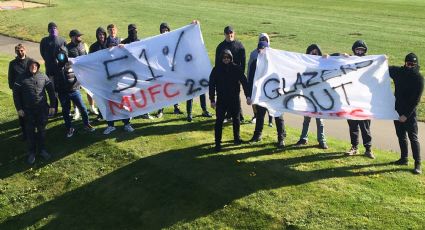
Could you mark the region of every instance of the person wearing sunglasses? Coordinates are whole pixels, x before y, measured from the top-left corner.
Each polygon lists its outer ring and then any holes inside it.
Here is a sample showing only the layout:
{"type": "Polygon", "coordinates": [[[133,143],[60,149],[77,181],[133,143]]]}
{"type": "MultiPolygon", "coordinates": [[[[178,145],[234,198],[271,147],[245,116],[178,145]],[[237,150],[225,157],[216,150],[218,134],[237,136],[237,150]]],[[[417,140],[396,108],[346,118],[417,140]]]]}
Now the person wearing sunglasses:
{"type": "Polygon", "coordinates": [[[221,61],[212,69],[209,80],[209,97],[212,109],[216,109],[215,136],[215,149],[217,152],[221,151],[222,128],[225,117],[225,113],[227,112],[232,116],[233,128],[234,144],[239,146],[242,142],[240,136],[240,85],[242,84],[245,96],[247,97],[247,102],[250,101],[249,95],[250,95],[248,87],[247,79],[242,70],[238,65],[233,62],[233,56],[231,50],[225,49],[220,56],[221,61]]]}
{"type": "Polygon", "coordinates": [[[413,173],[418,174],[422,174],[421,167],[420,144],[418,140],[418,130],[416,108],[420,101],[424,86],[423,77],[419,71],[418,57],[413,53],[409,53],[405,58],[405,65],[400,67],[394,66],[389,66],[389,73],[394,83],[395,89],[394,96],[395,94],[395,108],[399,115],[399,119],[394,121],[397,136],[399,141],[401,156],[399,160],[392,163],[396,165],[408,165],[408,145],[407,136],[408,136],[411,144],[412,154],[415,161],[413,173]]]}

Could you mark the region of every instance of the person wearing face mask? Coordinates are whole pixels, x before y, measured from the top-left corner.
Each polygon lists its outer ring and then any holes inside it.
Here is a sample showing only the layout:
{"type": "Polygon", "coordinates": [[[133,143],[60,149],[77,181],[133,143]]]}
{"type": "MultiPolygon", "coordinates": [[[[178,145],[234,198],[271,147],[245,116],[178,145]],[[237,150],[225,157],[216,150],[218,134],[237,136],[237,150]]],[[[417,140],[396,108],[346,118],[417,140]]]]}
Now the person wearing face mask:
{"type": "Polygon", "coordinates": [[[242,70],[237,64],[233,63],[233,56],[230,50],[225,49],[220,56],[222,61],[212,69],[209,80],[209,97],[212,108],[216,109],[215,136],[215,149],[217,152],[221,151],[222,128],[225,117],[225,113],[227,112],[232,115],[233,128],[234,144],[239,145],[243,142],[240,137],[240,85],[242,85],[248,103],[250,100],[249,96],[250,94],[248,86],[247,79],[242,70]],[[216,93],[217,95],[217,101],[216,98],[216,93]]]}
{"type": "MultiPolygon", "coordinates": [[[[43,38],[40,43],[40,53],[45,63],[45,71],[51,82],[55,85],[54,81],[55,77],[59,70],[55,55],[57,50],[62,46],[66,46],[66,42],[64,38],[59,37],[59,31],[57,25],[53,22],[48,23],[48,29],[49,35],[43,38]]],[[[55,108],[55,112],[57,112],[57,108],[55,108]]]]}
{"type": "Polygon", "coordinates": [[[418,140],[418,130],[416,108],[420,101],[424,86],[424,82],[423,77],[419,71],[420,68],[417,56],[413,53],[409,53],[405,58],[405,65],[400,67],[392,66],[389,67],[389,72],[390,76],[393,80],[395,88],[395,108],[399,115],[399,119],[394,121],[397,136],[399,141],[401,156],[399,160],[393,162],[393,164],[400,165],[408,165],[408,150],[407,133],[410,140],[413,157],[415,161],[413,173],[418,174],[422,174],[421,165],[420,144],[418,140]]]}
{"type": "MultiPolygon", "coordinates": [[[[257,112],[256,117],[257,120],[255,126],[255,130],[253,136],[249,142],[257,142],[261,141],[262,137],[262,132],[264,124],[264,119],[267,109],[264,107],[257,105],[256,108],[257,112]]],[[[285,146],[284,140],[286,136],[286,132],[284,122],[283,115],[275,118],[276,127],[277,131],[277,148],[284,148],[285,146]]],[[[248,67],[249,74],[248,79],[249,97],[250,99],[254,83],[254,78],[257,65],[257,56],[248,67]]],[[[257,46],[257,54],[263,52],[266,47],[269,47],[269,43],[265,41],[260,41],[257,46]]],[[[251,100],[247,100],[248,105],[251,105],[251,100]]]]}
{"type": "MultiPolygon", "coordinates": [[[[26,51],[25,47],[21,44],[19,44],[15,46],[15,52],[17,56],[9,63],[8,74],[8,81],[9,87],[12,91],[15,82],[18,77],[26,73],[27,69],[27,65],[30,58],[26,56],[26,51]]],[[[25,122],[23,117],[19,116],[18,116],[21,129],[22,133],[22,139],[24,140],[26,139],[25,128],[25,122]]]]}
{"type": "Polygon", "coordinates": [[[39,71],[41,65],[36,61],[31,58],[28,62],[27,68],[25,74],[19,76],[16,80],[13,87],[13,96],[15,107],[19,116],[24,118],[28,145],[27,164],[34,164],[37,149],[42,157],[46,160],[50,159],[50,155],[45,148],[45,129],[48,119],[48,115],[52,115],[55,111],[56,105],[57,103],[54,90],[54,86],[47,76],[39,71]],[[49,97],[50,105],[48,105],[47,101],[46,90],[49,97]]]}
{"type": "MultiPolygon", "coordinates": [[[[324,127],[323,120],[320,118],[316,118],[317,134],[317,140],[319,143],[319,147],[322,149],[328,149],[324,133],[324,127]]],[[[300,147],[298,146],[306,145],[308,142],[308,133],[309,125],[312,117],[304,116],[303,126],[299,141],[297,142],[295,146],[300,147]]],[[[306,54],[313,55],[317,55],[322,56],[322,53],[320,47],[316,44],[312,44],[306,49],[306,54]]]]}
{"type": "MultiPolygon", "coordinates": [[[[358,154],[359,134],[359,129],[360,129],[363,141],[363,144],[366,150],[365,151],[364,156],[369,157],[367,158],[376,159],[371,149],[372,143],[372,138],[370,128],[371,120],[352,120],[348,119],[347,121],[349,125],[349,129],[351,142],[351,146],[350,150],[345,153],[350,156],[358,154]]],[[[366,55],[368,48],[366,44],[363,40],[356,40],[352,46],[352,50],[355,55],[361,57],[366,55]]]]}
{"type": "Polygon", "coordinates": [[[137,34],[138,31],[136,25],[134,24],[129,24],[128,27],[128,37],[121,41],[121,44],[129,44],[136,41],[139,41],[137,34]]]}

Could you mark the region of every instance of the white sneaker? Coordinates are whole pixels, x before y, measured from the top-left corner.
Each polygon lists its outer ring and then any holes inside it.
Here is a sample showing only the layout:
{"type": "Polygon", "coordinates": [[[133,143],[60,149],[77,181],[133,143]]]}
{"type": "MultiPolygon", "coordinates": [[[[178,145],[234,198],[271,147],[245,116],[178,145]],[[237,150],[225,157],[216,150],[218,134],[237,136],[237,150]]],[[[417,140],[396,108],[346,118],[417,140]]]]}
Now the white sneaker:
{"type": "Polygon", "coordinates": [[[78,108],[75,108],[74,113],[73,120],[77,120],[81,118],[80,112],[78,108]]]}
{"type": "Polygon", "coordinates": [[[124,130],[128,132],[133,132],[134,130],[134,128],[129,124],[128,124],[124,126],[124,130]]]}
{"type": "Polygon", "coordinates": [[[109,126],[104,130],[103,134],[107,135],[116,130],[117,129],[113,126],[109,126]]]}

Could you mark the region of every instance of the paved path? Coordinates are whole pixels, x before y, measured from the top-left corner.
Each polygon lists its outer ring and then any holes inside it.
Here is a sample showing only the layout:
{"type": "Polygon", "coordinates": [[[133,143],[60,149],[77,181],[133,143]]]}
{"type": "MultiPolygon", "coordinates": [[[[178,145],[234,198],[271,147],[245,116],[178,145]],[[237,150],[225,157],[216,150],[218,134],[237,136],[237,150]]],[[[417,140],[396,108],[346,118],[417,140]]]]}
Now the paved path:
{"type": "MultiPolygon", "coordinates": [[[[371,122],[372,142],[374,148],[393,151],[398,154],[399,152],[399,147],[393,121],[388,121],[374,120],[371,122]]],[[[23,43],[27,48],[28,57],[29,56],[38,60],[42,60],[39,51],[39,43],[27,42],[16,39],[3,36],[0,35],[0,53],[14,55],[14,46],[19,43],[23,43]]],[[[325,130],[326,136],[330,136],[341,140],[348,141],[350,140],[349,136],[347,120],[325,120],[325,130]]],[[[302,128],[303,117],[287,113],[284,117],[286,125],[300,129],[302,128]]],[[[421,122],[419,124],[419,138],[422,148],[425,148],[425,138],[423,137],[425,134],[425,123],[421,122]]],[[[245,118],[249,119],[252,115],[252,109],[243,101],[242,105],[245,118]]],[[[316,132],[315,120],[313,118],[310,124],[310,132],[316,132]]],[[[315,144],[315,135],[310,134],[310,142],[315,144]]],[[[422,158],[425,158],[425,151],[421,151],[422,158]]],[[[409,156],[411,156],[410,145],[409,146],[409,156]]],[[[349,147],[347,144],[347,150],[349,147]]]]}

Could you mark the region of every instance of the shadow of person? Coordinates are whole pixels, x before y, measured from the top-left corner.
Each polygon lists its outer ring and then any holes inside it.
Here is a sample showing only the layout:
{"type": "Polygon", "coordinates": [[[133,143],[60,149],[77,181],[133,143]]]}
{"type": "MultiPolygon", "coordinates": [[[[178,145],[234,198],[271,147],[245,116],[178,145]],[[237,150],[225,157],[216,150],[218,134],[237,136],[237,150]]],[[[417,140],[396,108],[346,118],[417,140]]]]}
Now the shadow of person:
{"type": "MultiPolygon", "coordinates": [[[[251,157],[268,155],[274,147],[264,148],[257,151],[249,151],[238,154],[210,154],[210,143],[190,147],[170,150],[137,160],[98,179],[22,213],[15,216],[0,224],[0,229],[17,229],[30,227],[44,220],[44,229],[59,229],[65,226],[80,229],[157,229],[171,226],[182,221],[187,222],[211,214],[236,200],[254,193],[258,191],[308,183],[329,178],[352,177],[365,175],[357,169],[367,168],[371,165],[363,165],[321,168],[308,171],[300,170],[296,165],[314,162],[330,161],[336,161],[345,156],[341,153],[323,153],[299,156],[292,158],[250,161],[251,157]],[[252,174],[255,169],[256,177],[252,174]]],[[[373,174],[401,170],[384,168],[376,170],[368,170],[368,174],[373,174]]]]}

